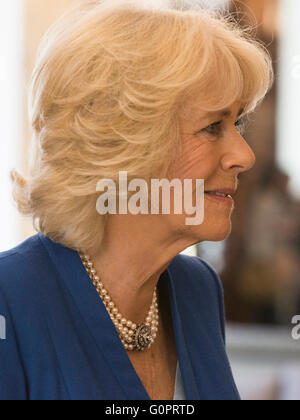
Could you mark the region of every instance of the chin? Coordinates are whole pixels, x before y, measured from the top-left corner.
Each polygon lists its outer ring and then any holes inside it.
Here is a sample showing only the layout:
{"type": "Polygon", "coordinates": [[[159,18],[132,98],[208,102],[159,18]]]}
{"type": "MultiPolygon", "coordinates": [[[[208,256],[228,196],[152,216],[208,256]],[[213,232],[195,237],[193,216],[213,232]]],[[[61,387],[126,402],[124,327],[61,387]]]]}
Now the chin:
{"type": "Polygon", "coordinates": [[[232,226],[231,223],[227,224],[227,225],[222,227],[218,227],[214,226],[210,228],[208,228],[208,232],[204,241],[216,242],[220,242],[226,240],[230,235],[232,230],[232,226]]]}

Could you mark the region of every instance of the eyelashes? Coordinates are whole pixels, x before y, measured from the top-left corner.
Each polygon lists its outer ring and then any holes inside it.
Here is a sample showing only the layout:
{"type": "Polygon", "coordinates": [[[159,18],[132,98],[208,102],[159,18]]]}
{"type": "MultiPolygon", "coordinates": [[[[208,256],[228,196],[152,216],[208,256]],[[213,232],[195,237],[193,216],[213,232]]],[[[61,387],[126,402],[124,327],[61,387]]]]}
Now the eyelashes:
{"type": "Polygon", "coordinates": [[[211,135],[219,136],[221,133],[223,128],[222,126],[223,122],[221,121],[217,122],[216,122],[212,124],[211,124],[199,132],[201,133],[202,131],[211,135]]]}
{"type": "MultiPolygon", "coordinates": [[[[214,137],[219,137],[222,135],[224,127],[224,121],[220,121],[213,123],[196,133],[197,134],[207,134],[214,137]]],[[[244,118],[245,117],[241,118],[235,122],[235,126],[238,132],[242,135],[244,135],[247,127],[246,123],[246,119],[244,118]]]]}

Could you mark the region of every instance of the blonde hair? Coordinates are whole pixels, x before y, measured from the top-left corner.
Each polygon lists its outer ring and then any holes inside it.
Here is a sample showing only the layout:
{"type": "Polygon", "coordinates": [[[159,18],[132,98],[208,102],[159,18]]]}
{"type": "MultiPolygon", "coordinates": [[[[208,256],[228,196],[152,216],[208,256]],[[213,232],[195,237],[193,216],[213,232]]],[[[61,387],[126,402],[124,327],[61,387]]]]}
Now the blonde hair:
{"type": "Polygon", "coordinates": [[[154,176],[165,176],[180,147],[180,131],[178,121],[178,109],[196,91],[203,93],[203,103],[208,110],[222,109],[238,100],[242,103],[245,114],[253,110],[269,90],[273,80],[271,59],[265,47],[254,40],[229,17],[199,8],[192,10],[167,7],[158,10],[138,5],[136,1],[117,0],[89,1],[83,2],[65,14],[47,30],[40,45],[29,88],[29,114],[32,128],[35,153],[28,181],[14,171],[10,172],[14,185],[13,194],[21,213],[32,217],[36,229],[53,240],[76,250],[97,250],[105,233],[106,217],[96,212],[97,193],[96,186],[100,179],[107,178],[118,181],[119,170],[127,170],[129,179],[136,177],[148,179],[154,176]]]}

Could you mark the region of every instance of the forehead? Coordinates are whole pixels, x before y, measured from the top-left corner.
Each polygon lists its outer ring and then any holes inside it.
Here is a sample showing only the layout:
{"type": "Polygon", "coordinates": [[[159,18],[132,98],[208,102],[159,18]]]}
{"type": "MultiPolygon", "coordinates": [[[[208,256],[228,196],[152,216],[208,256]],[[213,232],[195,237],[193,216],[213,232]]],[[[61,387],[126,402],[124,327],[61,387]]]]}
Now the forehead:
{"type": "Polygon", "coordinates": [[[181,115],[180,115],[182,119],[188,120],[194,123],[198,123],[213,118],[223,118],[221,119],[239,116],[243,114],[244,110],[240,103],[236,102],[229,106],[225,108],[213,110],[208,110],[206,109],[195,101],[191,102],[181,109],[181,115]]]}

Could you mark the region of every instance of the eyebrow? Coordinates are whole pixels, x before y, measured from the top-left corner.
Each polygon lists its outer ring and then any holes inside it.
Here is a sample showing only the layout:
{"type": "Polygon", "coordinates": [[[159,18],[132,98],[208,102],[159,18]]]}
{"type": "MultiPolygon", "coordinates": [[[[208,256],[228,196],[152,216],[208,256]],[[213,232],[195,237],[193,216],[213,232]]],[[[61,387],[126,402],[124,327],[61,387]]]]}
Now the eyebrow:
{"type": "MultiPolygon", "coordinates": [[[[216,116],[220,117],[227,118],[231,117],[232,114],[230,109],[225,109],[217,111],[209,112],[202,117],[201,119],[203,119],[208,118],[212,116],[216,116]]],[[[239,111],[238,116],[239,117],[243,114],[244,110],[242,107],[239,111]]]]}

